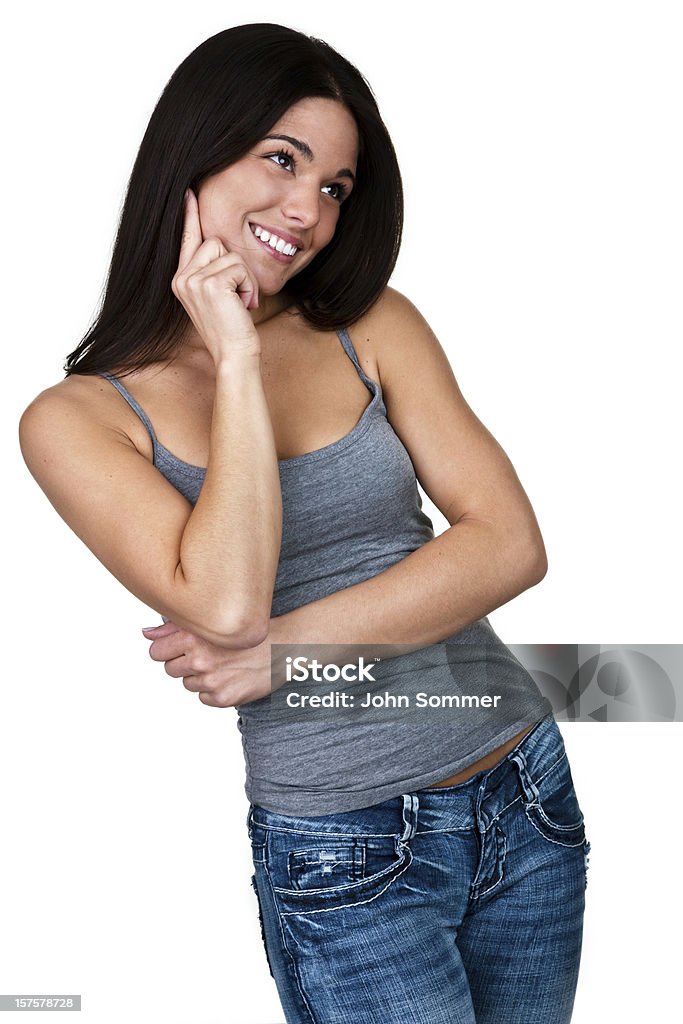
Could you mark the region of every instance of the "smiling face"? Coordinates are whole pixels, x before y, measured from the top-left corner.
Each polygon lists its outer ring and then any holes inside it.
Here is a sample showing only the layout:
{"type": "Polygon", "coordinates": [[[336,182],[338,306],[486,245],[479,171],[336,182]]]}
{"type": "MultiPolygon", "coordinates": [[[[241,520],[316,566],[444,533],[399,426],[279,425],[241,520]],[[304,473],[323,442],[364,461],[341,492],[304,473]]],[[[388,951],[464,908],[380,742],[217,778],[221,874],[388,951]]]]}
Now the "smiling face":
{"type": "Polygon", "coordinates": [[[198,191],[199,213],[204,238],[219,237],[228,250],[240,254],[258,282],[261,296],[275,295],[333,239],[341,205],[353,189],[358,149],[358,134],[354,119],[346,107],[333,99],[307,98],[295,104],[243,158],[204,181],[198,191]]]}

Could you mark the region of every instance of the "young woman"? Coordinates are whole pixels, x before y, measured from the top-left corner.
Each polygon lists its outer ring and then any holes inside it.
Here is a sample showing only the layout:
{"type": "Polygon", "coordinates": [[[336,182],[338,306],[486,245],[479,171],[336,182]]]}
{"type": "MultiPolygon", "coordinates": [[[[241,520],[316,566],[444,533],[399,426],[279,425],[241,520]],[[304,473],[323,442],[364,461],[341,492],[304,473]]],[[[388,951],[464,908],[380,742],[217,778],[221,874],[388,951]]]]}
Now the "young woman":
{"type": "Polygon", "coordinates": [[[412,302],[388,285],[402,237],[402,188],[394,150],[367,83],[351,64],[323,42],[278,25],[254,24],[222,31],[192,52],[171,77],[150,120],[129,183],[101,310],[93,326],[67,360],[65,379],[38,395],[22,416],[19,438],[29,468],[61,516],[120,582],[167,621],[148,630],[151,656],[208,706],[236,708],[245,751],[248,820],[266,952],[288,1022],[379,1024],[561,1024],[571,1016],[580,958],[588,844],[559,728],[532,679],[492,630],[485,615],[544,578],[545,549],[532,508],[506,455],[464,400],[441,346],[412,302]],[[389,670],[376,685],[475,695],[474,705],[444,715],[276,715],[270,699],[272,645],[332,645],[336,659],[387,649],[389,670]],[[451,525],[438,539],[421,507],[418,480],[451,525]],[[476,695],[496,693],[495,711],[476,695]]]}

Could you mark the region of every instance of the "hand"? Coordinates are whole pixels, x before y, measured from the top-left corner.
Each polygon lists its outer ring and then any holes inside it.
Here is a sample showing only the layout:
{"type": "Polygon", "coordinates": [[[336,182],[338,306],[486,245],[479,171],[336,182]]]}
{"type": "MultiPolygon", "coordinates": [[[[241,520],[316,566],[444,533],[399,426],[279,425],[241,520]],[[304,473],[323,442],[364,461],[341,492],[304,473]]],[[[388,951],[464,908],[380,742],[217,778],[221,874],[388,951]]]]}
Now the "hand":
{"type": "Polygon", "coordinates": [[[169,621],[160,626],[143,629],[143,635],[152,642],[149,653],[153,660],[165,663],[165,670],[170,677],[181,678],[186,689],[197,693],[200,701],[208,706],[224,708],[236,706],[271,694],[271,645],[275,640],[270,632],[264,641],[256,647],[243,649],[231,649],[214,645],[169,621]]]}
{"type": "Polygon", "coordinates": [[[215,237],[203,239],[199,215],[198,200],[189,188],[186,194],[181,247],[178,268],[172,280],[172,291],[182,305],[217,364],[225,354],[236,351],[260,352],[260,341],[254,324],[247,311],[258,307],[258,284],[240,256],[228,251],[220,239],[215,237]]]}

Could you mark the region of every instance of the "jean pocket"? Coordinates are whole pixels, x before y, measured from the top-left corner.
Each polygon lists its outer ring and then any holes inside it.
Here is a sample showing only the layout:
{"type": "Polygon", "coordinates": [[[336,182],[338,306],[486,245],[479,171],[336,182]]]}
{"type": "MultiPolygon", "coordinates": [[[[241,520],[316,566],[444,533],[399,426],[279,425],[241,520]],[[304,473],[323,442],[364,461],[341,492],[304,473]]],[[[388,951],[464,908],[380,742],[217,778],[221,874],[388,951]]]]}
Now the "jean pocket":
{"type": "Polygon", "coordinates": [[[321,910],[330,910],[367,902],[378,897],[409,867],[413,857],[408,845],[401,842],[399,836],[377,837],[325,838],[276,852],[272,850],[269,859],[269,869],[273,883],[273,890],[281,912],[285,914],[314,913],[321,910]]]}
{"type": "Polygon", "coordinates": [[[359,838],[309,845],[304,849],[289,850],[287,860],[288,876],[291,889],[303,891],[338,888],[361,881],[367,881],[389,869],[395,864],[400,855],[396,848],[395,837],[359,838]]]}
{"type": "Polygon", "coordinates": [[[553,768],[535,784],[537,795],[533,801],[529,800],[525,802],[524,809],[527,817],[536,830],[549,842],[571,847],[583,845],[586,839],[584,819],[575,790],[568,759],[565,752],[553,768]]]}

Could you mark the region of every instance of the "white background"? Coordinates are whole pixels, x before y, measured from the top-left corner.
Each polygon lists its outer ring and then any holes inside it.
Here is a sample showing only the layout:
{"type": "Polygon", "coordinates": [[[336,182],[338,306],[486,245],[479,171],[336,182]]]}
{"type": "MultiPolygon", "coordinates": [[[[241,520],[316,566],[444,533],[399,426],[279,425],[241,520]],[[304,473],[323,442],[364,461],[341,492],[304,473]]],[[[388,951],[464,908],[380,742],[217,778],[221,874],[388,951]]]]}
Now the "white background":
{"type": "MultiPolygon", "coordinates": [[[[233,711],[208,708],[150,660],[139,628],[160,618],[125,591],[60,520],[27,472],[15,436],[20,413],[37,393],[62,378],[62,363],[88,328],[103,286],[125,184],[152,108],[176,65],[208,35],[244,21],[275,21],[325,38],[367,76],[396,145],[407,195],[405,240],[393,283],[419,307],[440,337],[468,402],[507,451],[533,503],[546,541],[550,567],[544,582],[490,616],[506,643],[680,643],[680,380],[675,368],[681,342],[683,36],[680,4],[656,2],[475,2],[446,5],[385,3],[167,3],[15,5],[7,22],[1,70],[4,102],[3,222],[5,483],[3,680],[0,711],[0,993],[82,993],[82,1024],[272,1024],[284,1020],[260,944],[246,830],[242,754],[233,711]]],[[[679,724],[561,725],[592,846],[582,966],[573,1021],[679,1021],[680,830],[679,724]]],[[[437,533],[447,524],[429,504],[437,533]]]]}

